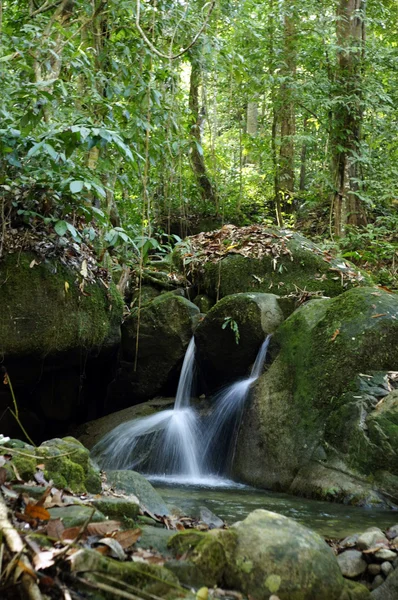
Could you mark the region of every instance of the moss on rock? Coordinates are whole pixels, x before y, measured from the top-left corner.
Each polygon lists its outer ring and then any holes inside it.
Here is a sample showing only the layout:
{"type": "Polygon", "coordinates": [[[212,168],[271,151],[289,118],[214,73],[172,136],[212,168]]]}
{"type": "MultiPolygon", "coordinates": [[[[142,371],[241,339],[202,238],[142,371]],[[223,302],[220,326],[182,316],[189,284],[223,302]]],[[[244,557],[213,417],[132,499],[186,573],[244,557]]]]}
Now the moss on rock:
{"type": "Polygon", "coordinates": [[[140,318],[137,368],[134,372],[133,365],[135,359],[138,321],[137,313],[132,314],[124,323],[122,329],[122,342],[123,358],[130,363],[129,372],[126,376],[126,383],[129,387],[130,404],[132,395],[138,400],[146,400],[160,393],[165,386],[175,377],[180,366],[193,331],[193,319],[199,312],[198,307],[186,299],[171,292],[168,292],[157,297],[141,309],[140,318]]]}
{"type": "Polygon", "coordinates": [[[283,315],[278,303],[278,298],[275,294],[241,293],[225,297],[214,306],[199,324],[195,332],[198,358],[201,363],[209,385],[218,386],[225,383],[230,379],[245,375],[255,360],[258,351],[267,334],[273,332],[283,320],[283,315]]]}
{"type": "Polygon", "coordinates": [[[393,454],[397,431],[396,402],[394,397],[375,411],[370,404],[368,392],[363,390],[358,379],[359,374],[395,370],[397,365],[398,313],[398,295],[371,288],[354,288],[335,298],[327,300],[313,300],[296,311],[279,328],[273,340],[280,349],[280,353],[266,374],[259,380],[254,393],[254,402],[245,417],[238,444],[236,474],[249,483],[288,491],[299,471],[306,467],[306,477],[310,479],[308,464],[312,464],[314,485],[305,486],[297,483],[290,491],[323,498],[332,496],[341,501],[377,504],[377,498],[369,492],[370,478],[383,462],[393,474],[398,474],[398,465],[393,454]],[[323,486],[315,486],[318,460],[322,460],[331,475],[333,470],[351,479],[352,485],[342,486],[332,494],[334,477],[330,476],[330,486],[322,475],[323,486]],[[315,454],[323,446],[324,458],[319,459],[315,454]],[[362,485],[364,494],[358,492],[362,485]],[[357,488],[353,494],[349,488],[357,488]]]}
{"type": "Polygon", "coordinates": [[[98,284],[87,284],[83,295],[79,289],[79,274],[57,262],[41,260],[30,251],[6,255],[0,262],[0,279],[5,282],[0,288],[0,319],[2,323],[2,335],[0,341],[0,353],[8,358],[34,356],[35,358],[48,357],[80,348],[92,349],[108,344],[114,344],[119,335],[123,306],[122,298],[113,284],[108,289],[98,284]],[[37,262],[31,267],[33,260],[37,262]]]}

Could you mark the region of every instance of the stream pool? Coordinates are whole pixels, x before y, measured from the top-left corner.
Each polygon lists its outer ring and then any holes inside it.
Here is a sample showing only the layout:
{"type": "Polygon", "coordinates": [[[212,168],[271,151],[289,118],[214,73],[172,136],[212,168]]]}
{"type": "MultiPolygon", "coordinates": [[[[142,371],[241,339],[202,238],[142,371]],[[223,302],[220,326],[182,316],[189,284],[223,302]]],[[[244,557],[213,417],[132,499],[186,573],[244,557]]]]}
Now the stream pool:
{"type": "Polygon", "coordinates": [[[189,516],[198,516],[200,507],[205,506],[229,524],[243,519],[252,511],[258,509],[264,509],[279,513],[292,518],[313,529],[323,536],[329,538],[341,538],[357,532],[363,532],[366,528],[376,526],[384,529],[398,523],[398,512],[393,510],[369,509],[305,499],[285,494],[256,489],[226,480],[209,480],[208,485],[192,484],[187,485],[179,481],[164,480],[160,478],[151,478],[151,482],[170,506],[176,506],[189,516]]]}

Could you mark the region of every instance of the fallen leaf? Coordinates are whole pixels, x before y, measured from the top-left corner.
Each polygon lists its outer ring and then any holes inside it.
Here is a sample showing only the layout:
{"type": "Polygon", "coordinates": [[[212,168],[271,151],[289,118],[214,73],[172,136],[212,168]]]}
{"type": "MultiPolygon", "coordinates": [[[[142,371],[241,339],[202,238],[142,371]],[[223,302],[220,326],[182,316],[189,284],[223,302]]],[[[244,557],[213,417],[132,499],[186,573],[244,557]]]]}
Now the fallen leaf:
{"type": "Polygon", "coordinates": [[[43,506],[45,501],[47,498],[51,493],[51,486],[49,486],[40,497],[37,501],[36,504],[37,507],[41,507],[43,506]]]}
{"type": "Polygon", "coordinates": [[[7,471],[4,467],[0,467],[0,486],[2,485],[6,482],[7,478],[7,471]]]}
{"type": "Polygon", "coordinates": [[[113,536],[114,539],[116,539],[124,550],[132,546],[138,540],[142,533],[141,529],[138,528],[136,529],[121,531],[117,531],[113,536]]]}
{"type": "Polygon", "coordinates": [[[30,266],[29,264],[30,268],[32,268],[36,265],[39,265],[40,263],[38,262],[34,259],[33,259],[30,264],[30,266]]]}
{"type": "Polygon", "coordinates": [[[68,293],[70,285],[69,284],[66,280],[64,283],[65,293],[68,293]]]}
{"type": "Polygon", "coordinates": [[[122,524],[118,521],[114,521],[111,520],[97,523],[90,523],[87,527],[87,531],[88,535],[104,536],[113,532],[119,529],[122,524]]]}
{"type": "Polygon", "coordinates": [[[85,280],[88,276],[87,261],[87,260],[84,259],[82,262],[80,273],[83,277],[85,280]]]}
{"type": "Polygon", "coordinates": [[[74,526],[76,527],[71,527],[67,528],[62,532],[61,537],[62,541],[71,541],[76,539],[76,538],[79,534],[81,530],[81,526],[74,526]]]}
{"type": "Polygon", "coordinates": [[[383,316],[387,316],[387,313],[379,313],[381,314],[372,315],[371,318],[378,318],[383,316]]]}
{"type": "Polygon", "coordinates": [[[95,545],[105,545],[108,549],[108,553],[112,558],[116,558],[120,560],[126,560],[126,555],[121,545],[117,540],[113,538],[107,537],[108,538],[103,538],[98,541],[95,545]]]}
{"type": "Polygon", "coordinates": [[[46,521],[50,520],[51,516],[49,512],[43,507],[39,505],[35,504],[27,504],[25,508],[25,515],[29,517],[30,518],[46,521]]]}
{"type": "Polygon", "coordinates": [[[51,538],[59,540],[63,539],[63,534],[65,530],[62,520],[59,517],[58,519],[54,519],[49,521],[47,525],[47,536],[51,538]]]}
{"type": "Polygon", "coordinates": [[[335,341],[335,340],[340,333],[340,329],[336,329],[331,338],[330,339],[331,342],[335,341]]]}
{"type": "Polygon", "coordinates": [[[33,561],[34,567],[38,570],[45,569],[51,567],[54,563],[54,551],[41,551],[40,553],[33,556],[33,561]]]}

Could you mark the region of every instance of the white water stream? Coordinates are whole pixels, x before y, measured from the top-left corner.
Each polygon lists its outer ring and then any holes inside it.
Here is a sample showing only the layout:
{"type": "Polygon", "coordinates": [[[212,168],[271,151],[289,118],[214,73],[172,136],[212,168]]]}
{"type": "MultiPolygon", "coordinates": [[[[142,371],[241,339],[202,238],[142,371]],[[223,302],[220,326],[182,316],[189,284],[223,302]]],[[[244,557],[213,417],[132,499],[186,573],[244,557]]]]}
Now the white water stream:
{"type": "Polygon", "coordinates": [[[173,410],[167,410],[145,417],[134,419],[117,427],[106,435],[92,450],[92,458],[104,469],[135,469],[147,474],[152,480],[166,480],[170,482],[215,485],[225,485],[227,480],[219,476],[228,473],[233,462],[236,442],[245,403],[251,386],[261,374],[266,356],[270,337],[269,335],[260,349],[249,377],[227,387],[214,398],[214,409],[209,417],[204,420],[190,404],[195,380],[195,345],[193,337],[185,355],[173,410]]]}

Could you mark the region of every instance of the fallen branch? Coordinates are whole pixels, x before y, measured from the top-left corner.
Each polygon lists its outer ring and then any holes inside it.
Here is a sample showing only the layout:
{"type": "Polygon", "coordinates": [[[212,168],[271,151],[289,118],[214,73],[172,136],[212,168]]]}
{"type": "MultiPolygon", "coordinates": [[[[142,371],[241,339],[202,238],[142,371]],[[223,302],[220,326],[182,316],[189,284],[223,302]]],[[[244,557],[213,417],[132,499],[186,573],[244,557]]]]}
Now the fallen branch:
{"type": "Polygon", "coordinates": [[[8,519],[7,508],[2,495],[0,491],[0,530],[4,536],[7,546],[12,553],[21,554],[18,563],[22,571],[21,580],[21,585],[23,596],[28,600],[43,600],[40,590],[37,584],[35,571],[28,558],[23,552],[25,547],[21,538],[16,530],[12,525],[8,519]]]}

